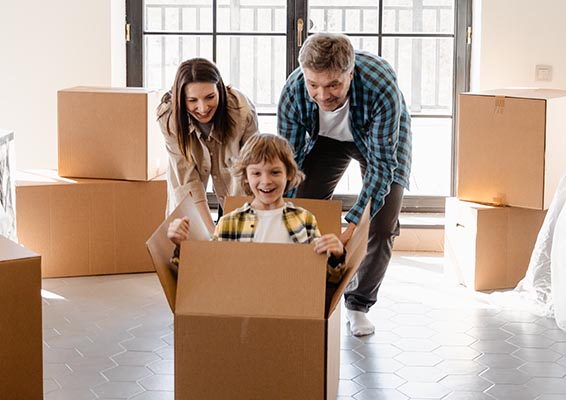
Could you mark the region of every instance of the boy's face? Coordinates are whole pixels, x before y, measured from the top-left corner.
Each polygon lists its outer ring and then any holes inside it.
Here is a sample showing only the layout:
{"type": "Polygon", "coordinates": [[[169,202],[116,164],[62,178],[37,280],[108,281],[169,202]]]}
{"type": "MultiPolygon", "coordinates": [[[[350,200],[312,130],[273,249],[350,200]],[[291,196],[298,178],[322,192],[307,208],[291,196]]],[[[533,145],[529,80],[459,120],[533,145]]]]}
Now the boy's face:
{"type": "Polygon", "coordinates": [[[286,167],[280,159],[248,165],[246,169],[246,177],[254,197],[251,205],[254,209],[263,210],[268,210],[280,208],[284,205],[283,196],[287,183],[287,176],[286,167]]]}

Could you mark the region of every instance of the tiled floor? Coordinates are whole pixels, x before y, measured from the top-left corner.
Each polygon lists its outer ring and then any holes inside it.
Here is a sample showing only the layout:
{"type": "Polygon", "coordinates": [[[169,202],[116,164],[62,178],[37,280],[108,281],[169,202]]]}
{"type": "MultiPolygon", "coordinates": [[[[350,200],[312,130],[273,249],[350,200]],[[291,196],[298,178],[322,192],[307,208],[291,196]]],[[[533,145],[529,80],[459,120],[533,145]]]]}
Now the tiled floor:
{"type": "MultiPolygon", "coordinates": [[[[441,271],[442,259],[438,253],[396,253],[382,288],[379,303],[371,311],[371,317],[377,324],[377,334],[360,339],[349,336],[343,321],[339,399],[374,400],[420,399],[477,400],[487,399],[520,400],[524,399],[555,400],[566,398],[566,333],[558,329],[553,320],[542,318],[520,310],[502,310],[491,305],[487,296],[445,282],[441,271]]],[[[157,400],[173,399],[173,351],[172,316],[156,276],[152,274],[128,275],[44,280],[44,364],[45,400],[117,399],[157,400]]]]}

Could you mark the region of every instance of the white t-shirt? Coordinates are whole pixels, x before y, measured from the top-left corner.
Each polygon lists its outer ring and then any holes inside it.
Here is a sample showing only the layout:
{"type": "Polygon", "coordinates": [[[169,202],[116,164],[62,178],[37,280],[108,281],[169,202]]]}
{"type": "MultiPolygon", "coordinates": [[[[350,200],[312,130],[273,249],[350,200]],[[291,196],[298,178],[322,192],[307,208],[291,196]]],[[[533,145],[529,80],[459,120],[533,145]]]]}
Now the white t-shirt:
{"type": "Polygon", "coordinates": [[[254,236],[254,242],[275,243],[294,243],[290,236],[288,230],[283,221],[283,207],[272,210],[255,210],[257,217],[257,224],[254,236]]]}
{"type": "Polygon", "coordinates": [[[339,141],[352,142],[354,141],[350,127],[349,108],[349,97],[343,106],[333,111],[325,111],[319,108],[319,123],[320,127],[319,131],[319,135],[331,138],[339,141]]]}

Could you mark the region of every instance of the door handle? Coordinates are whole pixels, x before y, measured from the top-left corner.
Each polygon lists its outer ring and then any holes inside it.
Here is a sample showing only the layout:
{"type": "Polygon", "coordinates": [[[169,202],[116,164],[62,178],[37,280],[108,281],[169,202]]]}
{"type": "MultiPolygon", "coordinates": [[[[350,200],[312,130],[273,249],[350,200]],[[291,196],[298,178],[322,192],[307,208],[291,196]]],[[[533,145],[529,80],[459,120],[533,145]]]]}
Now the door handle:
{"type": "Polygon", "coordinates": [[[297,46],[300,48],[302,45],[302,40],[303,32],[304,22],[302,18],[298,18],[297,23],[297,46]]]}

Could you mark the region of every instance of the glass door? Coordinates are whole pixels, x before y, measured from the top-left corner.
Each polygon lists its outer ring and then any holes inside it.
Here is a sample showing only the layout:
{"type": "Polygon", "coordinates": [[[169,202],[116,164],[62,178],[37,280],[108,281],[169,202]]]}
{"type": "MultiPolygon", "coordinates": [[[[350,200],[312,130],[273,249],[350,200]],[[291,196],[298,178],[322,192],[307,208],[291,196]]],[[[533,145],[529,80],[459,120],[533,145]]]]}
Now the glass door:
{"type": "Polygon", "coordinates": [[[145,0],[143,12],[143,86],[166,89],[171,87],[178,66],[182,61],[194,57],[203,57],[214,61],[218,66],[225,82],[243,91],[255,104],[259,114],[261,132],[275,132],[275,122],[276,106],[281,89],[287,76],[286,59],[286,36],[287,0],[145,0]]]}
{"type": "MultiPolygon", "coordinates": [[[[279,95],[288,74],[298,66],[297,60],[300,44],[310,34],[321,31],[340,32],[349,35],[355,48],[367,50],[385,58],[397,71],[399,83],[413,117],[413,163],[410,192],[405,196],[404,209],[442,211],[445,197],[454,194],[455,147],[454,142],[455,101],[458,93],[467,90],[470,44],[471,0],[359,0],[354,3],[336,0],[126,0],[128,29],[131,34],[127,45],[128,85],[170,89],[178,65],[184,60],[196,56],[208,58],[216,62],[226,83],[241,89],[257,106],[261,132],[276,132],[276,112],[279,95]]],[[[353,202],[360,189],[361,181],[358,166],[353,163],[336,191],[346,203],[353,202]]]]}

